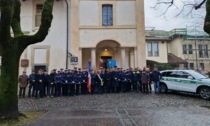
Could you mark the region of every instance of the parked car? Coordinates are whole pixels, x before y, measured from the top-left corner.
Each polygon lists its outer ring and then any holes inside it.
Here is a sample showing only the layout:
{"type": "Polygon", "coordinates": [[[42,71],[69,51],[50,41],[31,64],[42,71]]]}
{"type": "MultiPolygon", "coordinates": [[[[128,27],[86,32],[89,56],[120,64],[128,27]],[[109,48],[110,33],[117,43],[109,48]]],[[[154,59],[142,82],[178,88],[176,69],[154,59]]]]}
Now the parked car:
{"type": "Polygon", "coordinates": [[[166,92],[169,90],[184,92],[189,92],[199,94],[199,96],[203,99],[207,100],[210,99],[210,79],[203,75],[193,70],[164,70],[166,71],[161,71],[162,79],[161,77],[160,86],[161,92],[166,92]]]}

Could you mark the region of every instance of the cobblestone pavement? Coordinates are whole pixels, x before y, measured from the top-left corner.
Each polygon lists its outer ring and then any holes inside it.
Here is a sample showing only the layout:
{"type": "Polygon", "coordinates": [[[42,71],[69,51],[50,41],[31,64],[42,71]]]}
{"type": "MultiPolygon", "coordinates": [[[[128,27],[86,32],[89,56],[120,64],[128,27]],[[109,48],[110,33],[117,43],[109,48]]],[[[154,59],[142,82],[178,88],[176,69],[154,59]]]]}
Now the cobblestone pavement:
{"type": "Polygon", "coordinates": [[[45,98],[39,99],[31,99],[27,98],[19,100],[19,110],[22,111],[45,110],[49,110],[49,112],[39,120],[29,125],[30,126],[59,126],[57,125],[66,126],[210,126],[210,121],[209,117],[210,113],[210,110],[206,108],[200,106],[210,106],[210,101],[202,100],[198,96],[178,94],[153,94],[129,93],[121,93],[119,94],[114,94],[92,95],[83,95],[72,97],[45,98]]]}

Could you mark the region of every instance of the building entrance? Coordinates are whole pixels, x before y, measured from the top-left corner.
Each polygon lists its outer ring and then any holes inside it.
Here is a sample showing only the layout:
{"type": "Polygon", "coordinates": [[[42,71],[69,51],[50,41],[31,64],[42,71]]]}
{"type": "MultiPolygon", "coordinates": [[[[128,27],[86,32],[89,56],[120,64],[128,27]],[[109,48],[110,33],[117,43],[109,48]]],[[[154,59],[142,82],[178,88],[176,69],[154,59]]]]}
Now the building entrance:
{"type": "Polygon", "coordinates": [[[48,68],[44,65],[39,65],[41,66],[34,66],[35,73],[37,74],[40,69],[44,70],[45,72],[47,69],[48,68]]]}
{"type": "Polygon", "coordinates": [[[113,58],[110,56],[101,56],[101,58],[103,61],[102,67],[106,69],[108,68],[108,60],[113,58]]]}

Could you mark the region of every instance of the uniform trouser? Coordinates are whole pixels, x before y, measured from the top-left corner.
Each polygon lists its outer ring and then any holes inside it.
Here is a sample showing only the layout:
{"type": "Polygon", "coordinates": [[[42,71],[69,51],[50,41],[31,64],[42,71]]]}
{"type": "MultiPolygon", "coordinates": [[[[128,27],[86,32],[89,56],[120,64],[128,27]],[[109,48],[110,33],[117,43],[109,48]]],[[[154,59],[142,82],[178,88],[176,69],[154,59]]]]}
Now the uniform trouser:
{"type": "Polygon", "coordinates": [[[103,86],[99,85],[98,88],[98,94],[103,94],[103,86]]]}
{"type": "Polygon", "coordinates": [[[95,85],[93,83],[91,86],[91,94],[94,94],[95,92],[95,85]]]}
{"type": "Polygon", "coordinates": [[[137,81],[133,81],[132,86],[133,91],[137,91],[137,87],[138,83],[137,81]]]}
{"type": "Polygon", "coordinates": [[[119,81],[113,80],[112,87],[112,92],[114,93],[118,93],[119,91],[119,81]]]}
{"type": "Polygon", "coordinates": [[[152,89],[151,84],[152,84],[151,80],[148,84],[148,89],[151,94],[152,89]]]}
{"type": "Polygon", "coordinates": [[[68,96],[68,84],[62,84],[62,95],[64,96],[68,96]]]}
{"type": "Polygon", "coordinates": [[[141,84],[143,85],[143,93],[149,93],[148,90],[148,83],[141,84]]]}
{"type": "Polygon", "coordinates": [[[79,95],[80,94],[80,90],[81,84],[76,84],[76,95],[79,95]]]}
{"type": "Polygon", "coordinates": [[[127,91],[128,87],[127,84],[128,86],[128,82],[122,82],[122,89],[125,94],[128,90],[127,91]]]}
{"type": "Polygon", "coordinates": [[[109,93],[111,92],[111,80],[106,80],[106,92],[109,93]]]}
{"type": "Polygon", "coordinates": [[[35,82],[33,89],[34,87],[34,97],[37,98],[38,96],[39,89],[39,85],[36,83],[35,82]]]}
{"type": "Polygon", "coordinates": [[[19,92],[19,97],[25,97],[25,93],[26,87],[20,87],[19,92]]]}
{"type": "Polygon", "coordinates": [[[128,82],[127,83],[127,90],[128,92],[131,91],[132,82],[130,81],[128,82]]]}
{"type": "Polygon", "coordinates": [[[118,81],[118,83],[117,92],[121,92],[122,90],[123,82],[122,81],[118,81]]]}
{"type": "Polygon", "coordinates": [[[46,86],[47,88],[47,96],[50,96],[51,94],[51,86],[48,82],[46,86]]]}
{"type": "Polygon", "coordinates": [[[47,83],[44,83],[43,86],[43,96],[46,96],[46,93],[47,83]]]}
{"type": "Polygon", "coordinates": [[[32,93],[32,97],[34,97],[34,83],[31,83],[29,84],[28,97],[31,97],[31,91],[32,93]]]}
{"type": "Polygon", "coordinates": [[[87,92],[87,83],[81,83],[81,94],[86,94],[87,92]]]}
{"type": "Polygon", "coordinates": [[[61,96],[61,85],[63,85],[59,82],[60,83],[56,83],[56,96],[61,96]]]}
{"type": "Polygon", "coordinates": [[[75,84],[74,83],[70,83],[70,96],[74,96],[75,92],[75,84]]]}
{"type": "Polygon", "coordinates": [[[50,84],[50,94],[51,96],[55,95],[55,84],[50,84]]]}
{"type": "Polygon", "coordinates": [[[143,92],[143,86],[141,81],[139,81],[139,91],[142,92],[143,92]]]}
{"type": "Polygon", "coordinates": [[[44,95],[44,84],[42,83],[40,84],[39,85],[39,89],[38,87],[40,97],[42,98],[44,95]]]}

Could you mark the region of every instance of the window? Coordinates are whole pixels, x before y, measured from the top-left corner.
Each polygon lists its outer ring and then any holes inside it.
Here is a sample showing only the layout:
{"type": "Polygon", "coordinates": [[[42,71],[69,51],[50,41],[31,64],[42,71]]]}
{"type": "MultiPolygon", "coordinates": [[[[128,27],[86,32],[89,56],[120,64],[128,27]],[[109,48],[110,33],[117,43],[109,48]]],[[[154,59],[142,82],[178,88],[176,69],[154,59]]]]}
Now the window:
{"type": "Polygon", "coordinates": [[[188,63],[185,63],[184,66],[185,69],[188,69],[188,63]]]}
{"type": "Polygon", "coordinates": [[[154,56],[159,56],[159,51],[158,42],[154,42],[153,44],[154,56]]]}
{"type": "Polygon", "coordinates": [[[148,45],[148,56],[152,56],[153,55],[152,48],[152,42],[148,42],[147,47],[148,45]]]}
{"type": "Polygon", "coordinates": [[[185,45],[187,44],[183,45],[183,54],[193,54],[192,44],[191,46],[191,44],[185,45]]]}
{"type": "Polygon", "coordinates": [[[159,56],[159,47],[158,42],[148,42],[147,44],[148,56],[159,56]]]}
{"type": "Polygon", "coordinates": [[[187,54],[187,45],[183,45],[183,54],[187,54]]]}
{"type": "Polygon", "coordinates": [[[199,57],[202,58],[208,58],[209,57],[208,54],[208,45],[201,45],[197,46],[199,47],[199,57]]]}
{"type": "Polygon", "coordinates": [[[191,43],[189,46],[188,44],[188,54],[193,54],[193,51],[191,43]]]}
{"type": "Polygon", "coordinates": [[[194,69],[194,63],[190,63],[190,69],[194,69]]]}
{"type": "Polygon", "coordinates": [[[200,70],[204,70],[204,63],[200,63],[200,67],[199,68],[200,70]]]}
{"type": "Polygon", "coordinates": [[[113,24],[113,6],[111,5],[102,5],[102,25],[105,26],[112,26],[113,24]]]}
{"type": "Polygon", "coordinates": [[[43,8],[43,4],[38,4],[36,5],[36,9],[35,22],[35,27],[39,27],[41,24],[41,15],[43,8]]]}

